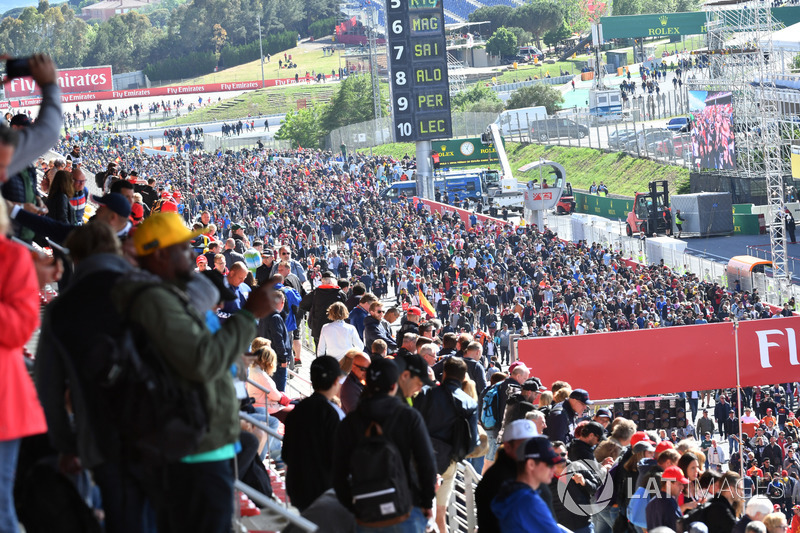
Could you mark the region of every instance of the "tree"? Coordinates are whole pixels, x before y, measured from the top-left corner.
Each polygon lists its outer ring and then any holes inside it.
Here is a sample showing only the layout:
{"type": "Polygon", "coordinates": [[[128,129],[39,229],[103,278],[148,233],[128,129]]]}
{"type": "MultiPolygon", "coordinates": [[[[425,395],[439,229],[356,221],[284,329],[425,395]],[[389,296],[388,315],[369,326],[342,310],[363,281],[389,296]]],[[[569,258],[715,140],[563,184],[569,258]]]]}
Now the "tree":
{"type": "Polygon", "coordinates": [[[220,49],[224,46],[227,41],[227,31],[219,24],[215,24],[213,27],[213,34],[212,41],[215,49],[215,53],[219,53],[220,49]]]}
{"type": "Polygon", "coordinates": [[[562,24],[564,20],[563,10],[557,5],[539,0],[532,3],[526,3],[515,10],[512,19],[514,26],[518,26],[532,33],[536,40],[538,48],[542,48],[541,40],[545,32],[551,29],[556,28],[562,24]]]}
{"type": "Polygon", "coordinates": [[[562,23],[562,25],[556,28],[552,29],[545,33],[543,38],[544,44],[549,47],[553,47],[559,42],[571,36],[571,33],[569,29],[566,25],[566,23],[562,23]]]}
{"type": "Polygon", "coordinates": [[[517,39],[515,35],[505,27],[501,27],[488,39],[486,46],[486,50],[488,53],[500,56],[511,56],[516,54],[517,50],[517,39]]]}
{"type": "Polygon", "coordinates": [[[501,5],[496,6],[487,6],[479,8],[472,12],[468,17],[469,22],[489,22],[488,27],[485,25],[480,26],[481,33],[492,34],[500,27],[509,25],[515,9],[511,6],[501,5]]]}
{"type": "Polygon", "coordinates": [[[281,127],[275,135],[276,139],[290,140],[292,144],[293,148],[301,147],[306,148],[319,148],[321,139],[325,134],[321,125],[321,117],[323,110],[328,105],[318,106],[313,105],[310,107],[300,109],[295,112],[287,114],[282,122],[281,127]]]}
{"type": "MultiPolygon", "coordinates": [[[[367,121],[375,118],[370,75],[359,75],[357,76],[349,76],[338,87],[327,106],[321,112],[322,126],[326,133],[343,126],[367,121]]],[[[381,107],[386,105],[386,100],[381,94],[381,107]]]]}
{"type": "Polygon", "coordinates": [[[556,89],[551,86],[540,83],[524,87],[513,92],[506,105],[506,109],[514,109],[537,106],[544,106],[550,115],[556,112],[564,102],[562,94],[556,89]]]}
{"type": "Polygon", "coordinates": [[[474,112],[485,111],[498,112],[503,109],[503,103],[495,91],[488,87],[484,84],[478,83],[451,96],[451,108],[463,111],[469,111],[474,112]]]}
{"type": "Polygon", "coordinates": [[[636,15],[642,13],[642,7],[643,5],[642,0],[613,0],[612,7],[612,12],[613,16],[630,15],[636,15]]]}
{"type": "Polygon", "coordinates": [[[516,36],[517,46],[523,46],[531,44],[533,41],[533,35],[529,32],[519,27],[511,27],[506,28],[516,36]]]}

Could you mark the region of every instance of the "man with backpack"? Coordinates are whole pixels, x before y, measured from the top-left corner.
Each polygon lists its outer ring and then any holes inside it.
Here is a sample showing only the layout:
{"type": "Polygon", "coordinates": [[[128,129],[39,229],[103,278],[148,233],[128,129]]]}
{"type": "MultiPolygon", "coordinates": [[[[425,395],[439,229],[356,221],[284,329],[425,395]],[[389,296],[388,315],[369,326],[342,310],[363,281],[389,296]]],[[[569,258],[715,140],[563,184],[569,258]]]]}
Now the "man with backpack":
{"type": "Polygon", "coordinates": [[[436,458],[437,471],[443,478],[436,495],[437,504],[436,520],[440,533],[446,533],[445,515],[447,503],[453,488],[456,464],[465,458],[479,443],[477,424],[478,420],[477,403],[460,388],[467,374],[467,365],[461,357],[451,357],[445,360],[442,383],[437,387],[425,387],[415,399],[414,406],[422,415],[431,438],[436,458]]]}
{"type": "Polygon", "coordinates": [[[418,411],[404,404],[397,396],[400,371],[393,359],[376,359],[367,370],[365,389],[357,409],[346,416],[337,429],[333,452],[333,485],[340,503],[351,511],[360,525],[369,527],[371,532],[378,533],[385,531],[425,531],[427,520],[433,516],[431,507],[435,493],[436,469],[433,449],[424,420],[418,411]]]}
{"type": "MultiPolygon", "coordinates": [[[[132,240],[144,271],[136,271],[115,285],[111,295],[117,312],[124,313],[140,334],[136,337],[146,339],[162,363],[162,371],[170,373],[179,383],[180,391],[191,391],[194,402],[183,404],[180,408],[203,412],[206,423],[195,448],[180,459],[146,465],[142,467],[156,512],[159,531],[192,530],[223,533],[229,531],[233,512],[233,460],[240,431],[237,399],[229,369],[248,348],[256,332],[256,320],[271,313],[275,297],[273,286],[266,285],[253,290],[243,308],[212,333],[203,311],[191,303],[186,291],[195,265],[188,243],[199,234],[187,229],[178,213],[160,213],[151,216],[139,226],[132,240]]],[[[118,411],[118,416],[128,424],[127,413],[118,411]]]]}

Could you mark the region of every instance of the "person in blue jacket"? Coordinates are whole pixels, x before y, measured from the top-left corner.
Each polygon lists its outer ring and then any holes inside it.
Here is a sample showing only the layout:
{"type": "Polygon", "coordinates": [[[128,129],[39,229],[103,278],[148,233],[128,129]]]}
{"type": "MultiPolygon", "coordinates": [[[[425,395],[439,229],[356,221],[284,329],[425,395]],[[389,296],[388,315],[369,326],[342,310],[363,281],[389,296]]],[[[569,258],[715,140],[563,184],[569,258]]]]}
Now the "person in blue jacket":
{"type": "Polygon", "coordinates": [[[502,533],[559,533],[560,529],[550,509],[538,493],[539,485],[548,485],[552,480],[555,465],[565,461],[564,457],[556,453],[547,437],[537,436],[529,439],[517,449],[517,476],[515,480],[504,483],[491,504],[492,511],[498,519],[502,533]]]}

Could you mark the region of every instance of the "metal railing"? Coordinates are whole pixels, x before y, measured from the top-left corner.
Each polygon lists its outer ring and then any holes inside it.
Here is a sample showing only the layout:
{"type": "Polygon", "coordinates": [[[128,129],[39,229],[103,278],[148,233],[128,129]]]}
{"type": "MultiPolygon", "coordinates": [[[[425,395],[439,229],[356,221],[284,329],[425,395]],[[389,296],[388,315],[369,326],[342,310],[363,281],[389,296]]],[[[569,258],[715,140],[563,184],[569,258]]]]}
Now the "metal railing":
{"type": "MultiPolygon", "coordinates": [[[[539,84],[552,85],[562,85],[570,82],[576,75],[571,74],[569,75],[546,78],[542,78],[517,82],[497,84],[489,84],[489,88],[498,93],[511,92],[519,89],[525,87],[539,84]]],[[[520,76],[525,74],[529,71],[520,71],[520,76]]]]}
{"type": "Polygon", "coordinates": [[[318,530],[318,526],[312,522],[301,516],[286,509],[269,497],[246,484],[238,480],[234,481],[234,489],[243,492],[261,508],[265,508],[281,516],[304,531],[310,532],[314,532],[318,530]]]}
{"type": "Polygon", "coordinates": [[[475,504],[474,492],[481,477],[469,462],[463,461],[456,465],[454,488],[447,506],[447,521],[451,532],[474,533],[477,527],[477,518],[475,504]]]}

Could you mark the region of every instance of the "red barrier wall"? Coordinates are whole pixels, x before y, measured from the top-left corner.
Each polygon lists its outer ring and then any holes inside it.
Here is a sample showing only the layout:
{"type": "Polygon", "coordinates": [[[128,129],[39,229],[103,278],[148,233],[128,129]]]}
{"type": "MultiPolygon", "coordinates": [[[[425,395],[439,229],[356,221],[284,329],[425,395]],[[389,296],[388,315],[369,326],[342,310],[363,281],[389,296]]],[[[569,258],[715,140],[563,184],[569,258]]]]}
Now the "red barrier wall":
{"type": "MultiPolygon", "coordinates": [[[[446,213],[457,213],[466,226],[468,230],[471,226],[469,217],[472,213],[472,211],[457,208],[451,205],[438,202],[417,197],[413,197],[414,205],[416,206],[417,202],[421,202],[427,206],[431,212],[443,214],[446,213]]],[[[511,222],[481,214],[475,213],[478,221],[483,223],[490,222],[494,222],[503,225],[509,225],[511,222]]]]}
{"type": "Polygon", "coordinates": [[[574,388],[583,388],[589,391],[591,397],[601,399],[736,387],[736,341],[738,336],[740,374],[742,387],[796,381],[800,375],[797,346],[800,316],[739,322],[738,328],[732,323],[724,323],[559,337],[543,337],[518,341],[519,356],[547,386],[555,380],[565,380],[574,388]]]}
{"type": "MultiPolygon", "coordinates": [[[[105,91],[70,94],[62,94],[62,103],[72,103],[89,101],[119,99],[158,96],[177,96],[181,95],[233,91],[255,90],[262,87],[262,81],[248,81],[244,82],[218,83],[198,85],[173,86],[165,87],[105,91]]],[[[294,78],[289,78],[265,80],[264,87],[270,87],[288,85],[292,85],[296,83],[294,78]]],[[[10,101],[12,107],[36,106],[41,102],[41,97],[10,101]]],[[[300,77],[297,83],[301,84],[306,83],[314,78],[300,77]]],[[[325,78],[331,79],[330,75],[325,78]]]]}

